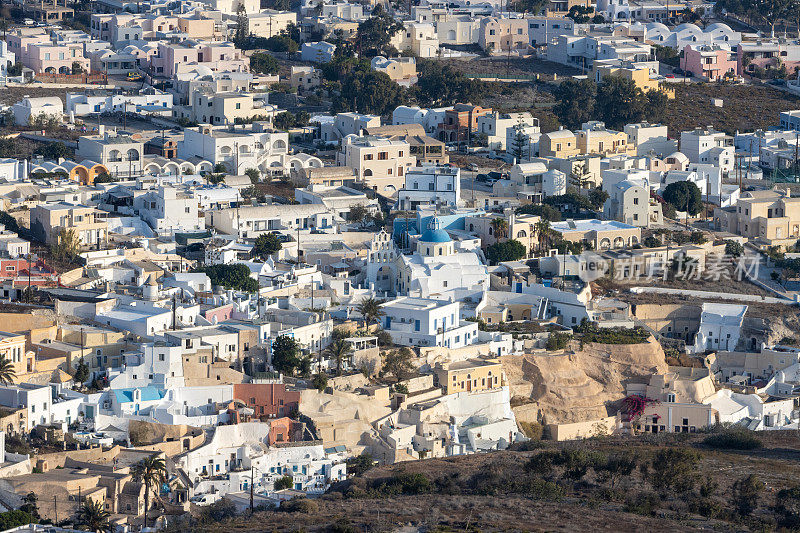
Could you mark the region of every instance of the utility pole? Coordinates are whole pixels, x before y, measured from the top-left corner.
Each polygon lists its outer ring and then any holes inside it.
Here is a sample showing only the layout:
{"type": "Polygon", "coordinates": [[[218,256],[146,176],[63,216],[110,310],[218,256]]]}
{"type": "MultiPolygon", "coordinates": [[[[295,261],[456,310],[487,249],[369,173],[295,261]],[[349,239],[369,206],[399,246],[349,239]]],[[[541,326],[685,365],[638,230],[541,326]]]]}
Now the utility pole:
{"type": "Polygon", "coordinates": [[[54,495],[54,505],[55,521],[56,526],[59,522],[58,521],[57,500],[57,496],[55,495],[54,495]]]}
{"type": "Polygon", "coordinates": [[[254,486],[253,482],[254,478],[254,467],[251,463],[251,467],[250,498],[250,513],[253,514],[254,510],[254,486]]]}

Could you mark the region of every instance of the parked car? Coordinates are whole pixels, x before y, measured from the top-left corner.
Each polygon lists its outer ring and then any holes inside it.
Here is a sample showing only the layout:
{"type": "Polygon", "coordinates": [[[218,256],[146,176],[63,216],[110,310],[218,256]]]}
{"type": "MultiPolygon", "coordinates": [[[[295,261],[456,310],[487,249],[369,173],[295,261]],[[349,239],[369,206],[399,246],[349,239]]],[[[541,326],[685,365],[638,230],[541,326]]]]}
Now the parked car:
{"type": "Polygon", "coordinates": [[[786,84],[786,80],[782,79],[773,79],[766,82],[768,83],[775,86],[785,86],[786,84]]]}
{"type": "Polygon", "coordinates": [[[210,493],[194,496],[189,500],[197,505],[210,505],[220,500],[221,496],[217,493],[210,493]]]}

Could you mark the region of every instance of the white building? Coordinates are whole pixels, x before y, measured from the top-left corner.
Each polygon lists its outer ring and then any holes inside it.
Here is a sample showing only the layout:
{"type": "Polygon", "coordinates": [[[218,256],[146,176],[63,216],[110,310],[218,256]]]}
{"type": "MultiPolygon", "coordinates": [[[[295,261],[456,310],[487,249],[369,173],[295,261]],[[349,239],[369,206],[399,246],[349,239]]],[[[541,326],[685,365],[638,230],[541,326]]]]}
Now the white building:
{"type": "Polygon", "coordinates": [[[302,44],[301,49],[301,60],[322,63],[331,61],[334,53],[336,49],[336,45],[323,41],[319,42],[307,42],[302,44]]]}
{"type": "Polygon", "coordinates": [[[398,193],[398,209],[405,211],[415,211],[419,205],[445,205],[456,207],[460,204],[461,196],[461,182],[460,169],[457,167],[429,165],[431,166],[412,167],[406,168],[405,185],[398,193]]]}
{"type": "Polygon", "coordinates": [[[703,303],[699,329],[695,338],[694,348],[695,352],[714,351],[720,350],[727,351],[735,351],[738,343],[745,314],[747,310],[747,305],[710,303],[703,303]]]}
{"type": "Polygon", "coordinates": [[[27,97],[22,100],[11,107],[16,125],[27,126],[35,119],[40,116],[51,117],[59,121],[63,120],[64,110],[63,102],[57,97],[47,97],[35,98],[27,97]]]}
{"type": "Polygon", "coordinates": [[[650,124],[646,122],[630,124],[624,125],[624,131],[628,136],[628,146],[632,145],[636,147],[636,156],[644,156],[649,155],[652,151],[657,157],[662,157],[674,153],[677,149],[677,141],[668,138],[668,129],[666,125],[656,124],[650,124]]]}
{"type": "Polygon", "coordinates": [[[149,191],[134,198],[134,210],[159,236],[173,236],[177,233],[184,232],[196,232],[205,230],[204,221],[198,216],[198,202],[194,197],[173,187],[160,186],[155,190],[149,191]]]}
{"type": "Polygon", "coordinates": [[[503,113],[495,112],[490,114],[478,117],[477,122],[477,130],[479,134],[483,134],[487,136],[487,145],[489,149],[498,150],[510,150],[507,140],[509,137],[508,130],[516,126],[523,127],[539,126],[538,119],[533,118],[531,114],[527,112],[515,113],[503,113]]]}
{"type": "Polygon", "coordinates": [[[711,164],[720,167],[724,173],[730,172],[734,165],[734,153],[733,138],[722,132],[711,129],[698,128],[694,130],[681,132],[680,151],[687,156],[691,163],[711,164]]]}
{"type": "Polygon", "coordinates": [[[165,112],[171,114],[174,95],[151,88],[132,95],[121,94],[95,95],[88,93],[66,93],[66,114],[77,117],[106,112],[118,112],[122,111],[141,114],[165,112]]]}
{"type": "Polygon", "coordinates": [[[27,427],[24,430],[28,432],[36,426],[50,423],[52,419],[51,415],[52,395],[50,385],[41,386],[27,383],[16,385],[12,385],[0,386],[0,405],[14,410],[21,408],[26,410],[27,427]]]}
{"type": "Polygon", "coordinates": [[[399,254],[397,260],[397,276],[394,289],[398,294],[414,295],[427,298],[437,294],[449,294],[460,289],[485,290],[489,288],[489,274],[479,255],[479,250],[456,251],[455,243],[446,231],[442,229],[439,219],[433,216],[427,228],[418,239],[416,252],[412,254],[399,254]]]}
{"type": "Polygon", "coordinates": [[[395,343],[408,346],[437,346],[451,348],[459,348],[478,342],[478,322],[469,322],[461,323],[459,302],[450,302],[421,298],[401,297],[385,303],[381,306],[385,314],[383,319],[385,331],[389,333],[395,343]]]}

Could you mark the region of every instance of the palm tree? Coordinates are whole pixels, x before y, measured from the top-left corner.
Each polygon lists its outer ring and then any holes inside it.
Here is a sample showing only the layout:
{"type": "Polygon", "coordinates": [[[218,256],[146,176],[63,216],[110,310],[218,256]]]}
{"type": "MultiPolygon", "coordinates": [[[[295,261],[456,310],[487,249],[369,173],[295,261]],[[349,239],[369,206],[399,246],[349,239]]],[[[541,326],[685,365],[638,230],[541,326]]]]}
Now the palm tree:
{"type": "Polygon", "coordinates": [[[366,297],[359,303],[358,310],[364,319],[366,327],[368,328],[370,324],[379,320],[379,318],[385,314],[381,306],[381,301],[371,297],[366,297]]]}
{"type": "Polygon", "coordinates": [[[336,360],[337,377],[341,375],[341,367],[344,358],[348,356],[351,350],[351,345],[342,338],[336,338],[326,349],[326,353],[332,358],[336,360]]]}
{"type": "Polygon", "coordinates": [[[4,385],[8,385],[13,383],[16,377],[15,369],[14,368],[12,362],[4,357],[0,356],[0,384],[4,385]]]}
{"type": "Polygon", "coordinates": [[[109,524],[108,520],[110,516],[109,512],[105,510],[103,504],[99,501],[95,501],[87,499],[78,511],[78,520],[93,532],[102,532],[109,524]]]}
{"type": "Polygon", "coordinates": [[[548,240],[550,229],[550,223],[547,219],[542,219],[535,224],[535,229],[538,236],[539,241],[539,245],[540,251],[544,248],[544,243],[548,240]]]}
{"type": "Polygon", "coordinates": [[[144,522],[144,527],[147,527],[147,515],[151,488],[158,487],[165,481],[167,472],[164,459],[155,454],[143,459],[133,467],[132,471],[135,481],[145,484],[145,499],[144,522]]]}
{"type": "Polygon", "coordinates": [[[504,237],[508,229],[508,223],[505,219],[497,217],[493,219],[490,223],[495,235],[496,241],[499,242],[500,238],[504,237]]]}

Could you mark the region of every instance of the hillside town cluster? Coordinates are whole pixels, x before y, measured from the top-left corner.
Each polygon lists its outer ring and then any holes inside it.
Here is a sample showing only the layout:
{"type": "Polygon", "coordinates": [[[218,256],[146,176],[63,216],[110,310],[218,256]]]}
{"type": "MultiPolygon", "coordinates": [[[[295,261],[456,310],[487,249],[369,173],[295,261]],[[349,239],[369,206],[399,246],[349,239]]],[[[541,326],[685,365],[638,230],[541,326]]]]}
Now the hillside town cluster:
{"type": "MultiPolygon", "coordinates": [[[[677,132],[660,123],[636,122],[615,130],[598,120],[546,132],[532,112],[503,112],[465,101],[434,108],[400,105],[384,117],[353,111],[333,113],[301,98],[326,89],[322,71],[343,42],[354,42],[375,11],[402,24],[389,40],[397,55],[370,57],[370,66],[404,88],[418,83],[417,61],[498,56],[529,57],[577,68],[600,85],[617,76],[675,99],[674,83],[739,82],[757,69],[800,67],[800,41],[734,30],[724,22],[676,24],[687,10],[712,13],[712,4],[600,0],[589,10],[583,2],[550,0],[535,14],[510,11],[505,2],[456,0],[389,6],[331,0],[305,0],[295,9],[262,8],[260,0],[92,1],[85,32],[71,23],[85,6],[58,0],[14,0],[23,19],[5,28],[0,46],[0,90],[27,87],[32,93],[3,108],[3,140],[65,146],[65,154],[0,160],[0,512],[34,508],[36,520],[58,525],[102,524],[120,532],[159,529],[194,508],[230,500],[239,512],[321,494],[359,467],[499,451],[532,439],[575,440],[604,435],[693,432],[724,423],[754,430],[800,429],[800,297],[800,199],[790,186],[797,181],[800,111],[787,107],[770,130],[724,132],[707,125],[677,132]],[[274,52],[280,73],[257,72],[253,52],[236,46],[242,33],[249,39],[300,39],[298,51],[274,52]],[[680,79],[665,73],[655,50],[670,47],[680,59],[680,79]],[[618,382],[579,366],[588,349],[599,366],[622,368],[618,382]],[[305,125],[282,124],[287,110],[310,115],[305,125]],[[62,85],[60,95],[35,96],[33,91],[62,85]],[[586,23],[575,21],[582,8],[592,15],[586,23]]],[[[792,81],[773,90],[796,91],[792,81]]]]}

